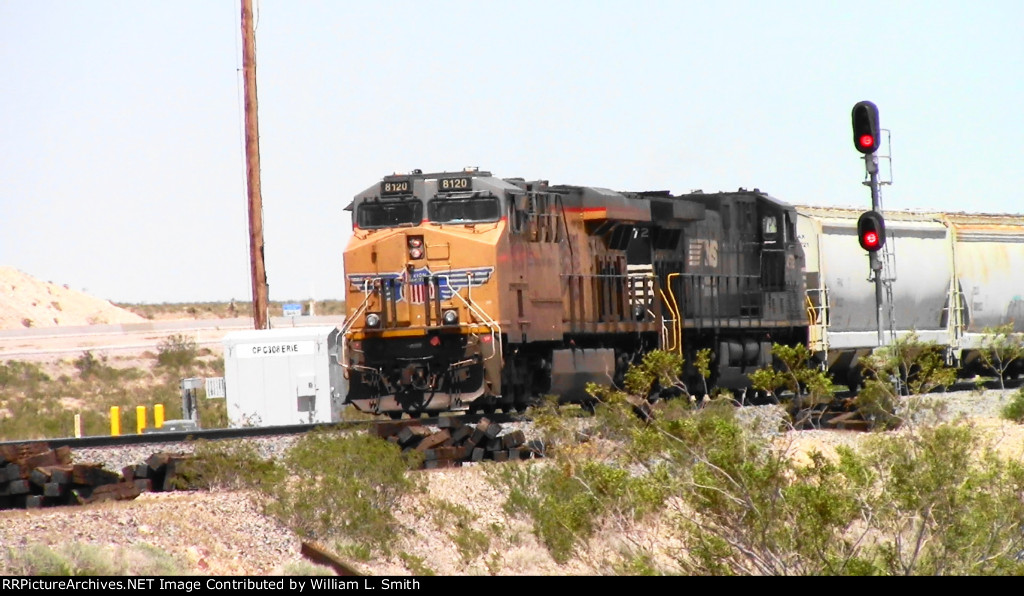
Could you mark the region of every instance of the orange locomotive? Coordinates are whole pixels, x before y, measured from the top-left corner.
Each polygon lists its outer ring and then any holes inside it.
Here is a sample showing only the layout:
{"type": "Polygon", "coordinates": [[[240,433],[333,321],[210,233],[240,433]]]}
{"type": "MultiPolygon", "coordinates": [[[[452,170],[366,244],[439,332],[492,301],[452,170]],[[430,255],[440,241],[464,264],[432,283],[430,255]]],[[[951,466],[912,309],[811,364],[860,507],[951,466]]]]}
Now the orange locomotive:
{"type": "Polygon", "coordinates": [[[346,401],[364,411],[399,416],[455,410],[522,410],[540,396],[554,394],[564,401],[587,402],[586,382],[619,383],[629,364],[655,347],[681,352],[688,363],[701,348],[711,348],[715,355],[711,382],[738,389],[749,384],[745,373],[771,362],[770,344],[807,342],[802,250],[796,234],[794,209],[758,191],[674,196],[664,191],[628,193],[593,187],[557,186],[470,169],[459,172],[394,174],[357,195],[351,205],[354,232],[344,255],[347,309],[341,360],[350,384],[346,401]]]}

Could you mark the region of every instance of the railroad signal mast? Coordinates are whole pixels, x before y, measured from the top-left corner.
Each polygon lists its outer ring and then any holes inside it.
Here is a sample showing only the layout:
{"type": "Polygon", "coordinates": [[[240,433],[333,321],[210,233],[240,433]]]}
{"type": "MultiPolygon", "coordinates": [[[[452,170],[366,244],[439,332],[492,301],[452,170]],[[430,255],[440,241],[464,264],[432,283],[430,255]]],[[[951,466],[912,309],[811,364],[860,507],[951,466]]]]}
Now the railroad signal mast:
{"type": "Polygon", "coordinates": [[[872,101],[860,101],[853,106],[852,115],[853,139],[855,148],[862,154],[869,180],[866,184],[870,185],[872,204],[871,210],[860,215],[857,226],[858,239],[862,248],[868,252],[871,269],[875,284],[877,333],[879,346],[884,345],[882,259],[879,250],[885,245],[885,224],[881,212],[878,173],[878,159],[876,154],[880,143],[880,130],[878,108],[872,101]]]}

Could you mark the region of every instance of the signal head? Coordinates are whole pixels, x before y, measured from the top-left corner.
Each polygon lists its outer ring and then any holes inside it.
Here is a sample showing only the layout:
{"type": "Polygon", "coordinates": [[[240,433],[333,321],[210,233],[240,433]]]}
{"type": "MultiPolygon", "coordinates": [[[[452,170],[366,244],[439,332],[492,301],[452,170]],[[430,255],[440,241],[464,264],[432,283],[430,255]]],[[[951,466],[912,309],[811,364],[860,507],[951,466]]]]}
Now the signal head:
{"type": "Polygon", "coordinates": [[[877,106],[868,100],[856,103],[852,111],[852,120],[855,149],[864,154],[872,154],[878,149],[880,138],[879,118],[877,106]]]}
{"type": "Polygon", "coordinates": [[[880,213],[872,210],[863,213],[858,220],[857,226],[858,238],[860,244],[863,249],[869,252],[875,252],[881,249],[885,243],[885,230],[884,219],[880,213]]]}

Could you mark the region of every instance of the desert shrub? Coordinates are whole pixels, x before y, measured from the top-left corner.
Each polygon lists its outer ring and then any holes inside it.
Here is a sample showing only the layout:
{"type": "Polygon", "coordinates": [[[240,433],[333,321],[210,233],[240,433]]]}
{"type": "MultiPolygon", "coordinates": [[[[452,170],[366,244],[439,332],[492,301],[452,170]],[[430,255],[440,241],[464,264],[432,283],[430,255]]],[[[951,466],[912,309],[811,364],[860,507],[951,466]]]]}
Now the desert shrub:
{"type": "Polygon", "coordinates": [[[227,409],[226,399],[211,399],[204,397],[198,398],[199,421],[203,429],[227,428],[229,424],[227,409]]]}
{"type": "Polygon", "coordinates": [[[83,576],[109,576],[119,574],[111,550],[95,545],[77,542],[73,542],[60,547],[60,553],[66,560],[71,571],[70,575],[83,576]]]}
{"type": "Polygon", "coordinates": [[[612,566],[616,575],[635,576],[654,576],[661,575],[661,572],[650,553],[642,552],[630,555],[612,566]]]}
{"type": "Polygon", "coordinates": [[[184,334],[175,334],[167,337],[157,345],[158,353],[157,360],[159,365],[170,369],[179,370],[190,366],[194,364],[198,355],[198,348],[194,339],[184,334]]]}
{"type": "Polygon", "coordinates": [[[3,563],[3,574],[26,576],[72,576],[72,568],[67,559],[45,545],[39,544],[33,544],[26,548],[7,547],[3,563]]]}
{"type": "Polygon", "coordinates": [[[872,437],[861,452],[840,446],[834,459],[812,451],[808,463],[800,463],[743,428],[724,411],[709,416],[702,410],[665,428],[679,440],[674,448],[684,455],[673,470],[683,481],[684,489],[677,493],[682,503],[680,529],[688,548],[678,562],[684,571],[697,574],[960,575],[1020,573],[1024,566],[1018,556],[1024,549],[1024,500],[1024,465],[1000,458],[982,442],[976,430],[964,425],[921,426],[901,435],[872,437]]]}
{"type": "Polygon", "coordinates": [[[318,539],[342,537],[386,551],[398,536],[401,526],[391,513],[398,500],[404,495],[419,488],[419,484],[406,473],[421,464],[417,454],[403,454],[398,446],[365,433],[323,432],[305,434],[287,453],[282,463],[285,472],[279,477],[259,486],[269,499],[266,510],[304,537],[318,539]]]}
{"type": "Polygon", "coordinates": [[[876,428],[895,428],[907,421],[906,406],[908,402],[904,397],[910,395],[921,395],[940,388],[945,389],[956,381],[956,370],[946,364],[943,347],[934,342],[920,342],[916,334],[912,333],[889,345],[879,348],[871,355],[861,360],[865,371],[864,386],[855,398],[855,403],[862,415],[876,428]]]}
{"type": "Polygon", "coordinates": [[[847,545],[837,538],[856,518],[855,500],[843,484],[838,467],[819,454],[811,454],[811,465],[798,468],[788,454],[772,445],[768,433],[755,432],[735,416],[734,408],[719,404],[664,423],[666,457],[673,461],[672,473],[680,478],[678,530],[690,547],[678,561],[683,571],[699,574],[766,574],[770,575],[835,574],[854,556],[847,545]]]}
{"type": "Polygon", "coordinates": [[[488,551],[491,544],[491,540],[488,534],[473,527],[473,523],[478,519],[477,515],[461,504],[441,499],[432,502],[432,509],[434,522],[439,528],[448,530],[448,536],[459,552],[464,564],[468,564],[488,551]]]}
{"type": "Polygon", "coordinates": [[[555,465],[497,466],[490,471],[489,480],[507,493],[505,508],[510,514],[526,514],[533,522],[534,532],[544,544],[555,561],[563,564],[571,558],[578,548],[586,544],[600,526],[606,516],[625,521],[642,518],[646,514],[656,510],[667,494],[663,487],[669,482],[667,476],[634,476],[628,471],[612,464],[593,461],[580,461],[578,466],[570,465],[571,457],[558,460],[555,465]]]}
{"type": "Polygon", "coordinates": [[[402,551],[398,556],[410,573],[415,576],[435,576],[436,572],[426,564],[423,558],[402,551]]]}
{"type": "Polygon", "coordinates": [[[187,459],[175,471],[180,479],[182,487],[229,490],[258,487],[262,484],[274,483],[282,480],[283,469],[260,454],[255,444],[250,441],[240,440],[205,441],[201,440],[196,442],[193,456],[187,459]]]}
{"type": "Polygon", "coordinates": [[[1020,423],[1024,423],[1024,388],[1021,388],[1013,395],[1008,403],[1001,409],[1001,416],[1005,419],[1020,423]]]}
{"type": "Polygon", "coordinates": [[[0,364],[0,389],[9,389],[33,390],[45,383],[51,381],[50,377],[44,373],[39,365],[34,363],[8,360],[7,362],[0,364]]]}
{"type": "Polygon", "coordinates": [[[181,575],[186,566],[178,558],[156,547],[146,544],[140,544],[118,548],[110,548],[70,541],[55,548],[40,544],[33,544],[26,548],[7,548],[0,560],[0,574],[26,576],[158,576],[181,575]]]}
{"type": "Polygon", "coordinates": [[[1005,380],[1013,364],[1024,359],[1024,334],[1012,332],[1015,325],[1011,322],[1004,325],[993,327],[986,327],[983,332],[979,354],[984,365],[997,375],[1001,390],[1005,390],[1005,380]]]}
{"type": "Polygon", "coordinates": [[[79,372],[80,379],[87,381],[92,381],[100,383],[109,383],[139,379],[146,374],[137,368],[126,368],[120,369],[109,365],[107,356],[95,357],[91,351],[86,351],[74,361],[74,366],[79,372]]]}
{"type": "MultiPolygon", "coordinates": [[[[530,465],[495,467],[488,476],[506,495],[505,510],[531,519],[534,531],[556,561],[566,562],[601,529],[614,528],[619,535],[628,535],[630,524],[656,515],[673,523],[674,538],[684,545],[675,558],[676,572],[693,574],[788,575],[1020,574],[1024,568],[1020,555],[1024,550],[1024,464],[999,458],[974,429],[964,425],[917,424],[894,436],[877,436],[861,451],[839,446],[834,457],[814,451],[797,460],[779,440],[777,421],[743,415],[727,400],[714,400],[698,410],[677,401],[658,405],[652,416],[640,420],[611,398],[582,429],[579,419],[558,418],[557,411],[543,412],[558,437],[546,461],[530,465]],[[598,446],[613,437],[618,448],[601,452],[598,446]]],[[[894,373],[903,365],[907,386],[917,392],[942,384],[945,372],[928,346],[911,354],[893,352],[894,373]]],[[[647,574],[662,572],[640,548],[620,562],[618,569],[647,574]]],[[[606,388],[601,395],[626,395],[606,388]]]]}
{"type": "Polygon", "coordinates": [[[638,365],[630,366],[624,377],[624,389],[631,395],[646,398],[649,393],[676,388],[688,395],[687,389],[681,378],[684,360],[680,354],[659,350],[654,350],[645,354],[638,365]]]}
{"type": "Polygon", "coordinates": [[[772,354],[779,367],[764,367],[753,372],[749,375],[753,388],[777,394],[780,390],[787,390],[794,396],[792,406],[797,410],[809,406],[832,401],[835,390],[831,377],[817,366],[813,359],[811,351],[803,345],[791,346],[775,343],[772,347],[772,354]]]}
{"type": "Polygon", "coordinates": [[[1024,464],[1000,458],[990,445],[983,443],[977,430],[965,425],[938,425],[891,437],[872,437],[859,455],[847,454],[852,482],[863,500],[862,510],[871,514],[864,518],[870,525],[875,537],[871,550],[881,573],[896,575],[960,575],[1019,574],[1023,572],[1024,529],[1024,464]]]}
{"type": "Polygon", "coordinates": [[[176,556],[150,544],[140,543],[119,549],[116,557],[119,563],[119,567],[124,575],[151,576],[165,576],[182,575],[187,566],[183,560],[176,556]]]}

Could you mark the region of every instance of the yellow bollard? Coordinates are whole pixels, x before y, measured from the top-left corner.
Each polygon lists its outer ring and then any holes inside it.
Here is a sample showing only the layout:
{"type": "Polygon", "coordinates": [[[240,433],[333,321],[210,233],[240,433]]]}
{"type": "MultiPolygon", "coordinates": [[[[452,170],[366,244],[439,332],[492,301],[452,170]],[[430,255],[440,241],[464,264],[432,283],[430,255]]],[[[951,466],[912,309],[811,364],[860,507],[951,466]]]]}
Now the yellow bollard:
{"type": "Polygon", "coordinates": [[[76,413],[74,416],[74,436],[77,438],[81,438],[82,434],[82,430],[81,415],[76,413]]]}
{"type": "Polygon", "coordinates": [[[164,424],[164,408],[163,404],[156,404],[154,407],[154,428],[161,429],[164,424]]]}
{"type": "Polygon", "coordinates": [[[136,422],[137,434],[143,434],[143,432],[146,427],[146,407],[142,405],[136,406],[136,422]]]}
{"type": "Polygon", "coordinates": [[[112,406],[110,410],[110,414],[111,418],[110,427],[111,431],[110,432],[111,436],[120,436],[121,432],[120,427],[120,408],[117,406],[112,406]]]}

